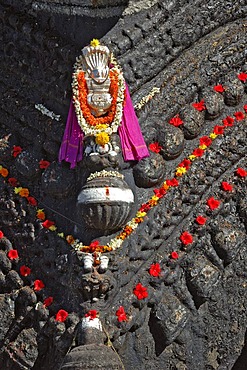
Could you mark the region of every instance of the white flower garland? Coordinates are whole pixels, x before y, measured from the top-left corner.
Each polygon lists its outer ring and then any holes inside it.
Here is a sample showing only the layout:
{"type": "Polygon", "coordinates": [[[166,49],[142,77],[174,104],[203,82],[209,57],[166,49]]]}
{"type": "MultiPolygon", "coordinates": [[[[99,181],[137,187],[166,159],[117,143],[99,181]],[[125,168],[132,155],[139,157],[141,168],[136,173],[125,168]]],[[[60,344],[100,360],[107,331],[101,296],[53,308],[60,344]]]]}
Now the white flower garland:
{"type": "Polygon", "coordinates": [[[111,63],[115,66],[111,69],[113,72],[117,72],[118,78],[118,90],[116,110],[115,116],[111,124],[105,128],[95,128],[98,126],[92,126],[88,124],[85,118],[81,109],[79,98],[79,88],[78,84],[77,77],[80,72],[84,72],[81,67],[82,65],[83,56],[80,56],[76,61],[74,68],[75,68],[75,72],[73,73],[72,86],[73,96],[73,100],[78,121],[81,128],[85,135],[91,135],[95,136],[100,133],[104,132],[110,135],[117,132],[118,128],[121,124],[123,112],[123,106],[125,95],[125,81],[120,66],[116,62],[112,57],[111,63]]]}

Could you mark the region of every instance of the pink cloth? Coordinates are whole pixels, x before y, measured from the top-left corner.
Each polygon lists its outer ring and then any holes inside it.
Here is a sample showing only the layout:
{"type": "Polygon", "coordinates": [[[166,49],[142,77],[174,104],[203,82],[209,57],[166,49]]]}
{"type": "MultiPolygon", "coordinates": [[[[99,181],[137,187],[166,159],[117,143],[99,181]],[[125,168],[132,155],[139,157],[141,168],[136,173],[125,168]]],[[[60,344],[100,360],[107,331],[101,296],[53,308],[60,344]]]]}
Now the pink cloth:
{"type": "MultiPolygon", "coordinates": [[[[138,161],[149,156],[149,152],[145,143],[132,103],[127,85],[126,86],[126,98],[121,125],[118,130],[119,135],[120,137],[123,155],[125,161],[134,160],[138,161]]],[[[71,164],[71,168],[74,168],[78,162],[82,160],[83,154],[83,149],[82,144],[84,135],[79,126],[74,107],[72,102],[71,102],[65,130],[59,153],[59,161],[65,160],[71,164]]]]}

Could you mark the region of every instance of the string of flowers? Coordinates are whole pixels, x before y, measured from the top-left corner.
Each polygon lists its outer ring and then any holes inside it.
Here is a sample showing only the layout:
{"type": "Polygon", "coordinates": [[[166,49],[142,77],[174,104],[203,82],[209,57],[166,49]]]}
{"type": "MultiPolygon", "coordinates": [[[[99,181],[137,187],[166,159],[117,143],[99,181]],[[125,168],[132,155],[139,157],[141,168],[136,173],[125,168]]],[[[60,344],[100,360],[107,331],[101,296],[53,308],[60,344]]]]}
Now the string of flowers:
{"type": "MultiPolygon", "coordinates": [[[[159,201],[165,196],[168,190],[179,185],[180,178],[186,174],[195,160],[201,158],[212,143],[219,135],[223,135],[226,128],[233,126],[235,120],[238,121],[242,121],[245,117],[247,115],[240,111],[234,113],[234,118],[229,116],[228,116],[222,120],[223,125],[215,125],[212,132],[208,136],[204,136],[199,139],[199,146],[193,150],[193,152],[178,165],[173,178],[165,180],[161,186],[161,187],[154,189],[154,194],[147,202],[142,204],[135,216],[131,219],[117,236],[113,238],[105,245],[100,245],[99,241],[94,241],[89,245],[85,245],[71,235],[64,236],[64,233],[57,233],[57,235],[63,238],[77,251],[81,251],[87,253],[103,253],[115,250],[121,247],[125,239],[130,236],[135,229],[142,223],[150,210],[158,205],[159,201]]],[[[8,183],[13,186],[15,193],[27,199],[28,203],[34,206],[37,206],[37,202],[35,198],[31,196],[27,188],[17,187],[18,180],[9,176],[8,183]]],[[[42,226],[52,231],[58,231],[54,221],[46,219],[46,215],[43,209],[37,208],[36,217],[42,222],[42,226]]],[[[8,171],[5,167],[0,166],[0,173],[4,178],[8,177],[8,171]]],[[[20,154],[22,148],[14,146],[12,153],[14,157],[20,154]]],[[[158,153],[161,148],[158,143],[153,143],[153,147],[148,147],[158,153]]],[[[49,166],[49,162],[41,160],[40,163],[40,168],[46,168],[44,161],[49,166]]],[[[244,110],[247,114],[247,105],[244,105],[244,110]]],[[[201,100],[199,107],[201,110],[202,102],[201,100]]]]}
{"type": "MultiPolygon", "coordinates": [[[[132,292],[138,300],[143,300],[149,297],[148,288],[138,281],[132,292]]],[[[194,241],[193,235],[187,230],[181,233],[179,239],[182,244],[182,248],[186,251],[187,246],[192,244],[194,241]]],[[[150,265],[148,271],[149,275],[155,278],[160,278],[163,272],[160,263],[155,262],[150,265]]],[[[205,204],[208,210],[212,212],[220,207],[222,201],[219,199],[215,199],[212,195],[206,200],[205,204]]],[[[123,306],[120,306],[115,313],[118,323],[129,321],[128,315],[127,315],[123,306]]],[[[46,287],[42,280],[36,279],[31,283],[32,289],[36,292],[40,291],[46,287]]],[[[60,309],[55,316],[55,321],[64,322],[67,318],[69,314],[66,310],[60,309]]],[[[7,254],[8,258],[12,261],[18,262],[20,258],[17,249],[10,249],[7,254]]],[[[25,265],[21,265],[19,268],[20,276],[26,277],[32,274],[31,268],[25,265]]],[[[83,316],[90,321],[99,317],[99,312],[96,310],[90,310],[83,316]]],[[[226,192],[233,192],[233,184],[231,184],[226,181],[222,181],[220,185],[221,189],[226,192]]],[[[204,226],[208,218],[202,215],[197,215],[193,221],[200,226],[204,226]]],[[[247,171],[243,168],[237,168],[234,175],[243,180],[247,175],[247,171]]],[[[46,309],[54,303],[53,296],[49,296],[44,299],[43,304],[46,309]]],[[[174,260],[179,260],[179,253],[176,251],[172,251],[170,254],[170,258],[174,260]]],[[[5,238],[4,234],[0,229],[0,239],[5,238]]],[[[1,170],[4,174],[3,168],[1,170]]]]}

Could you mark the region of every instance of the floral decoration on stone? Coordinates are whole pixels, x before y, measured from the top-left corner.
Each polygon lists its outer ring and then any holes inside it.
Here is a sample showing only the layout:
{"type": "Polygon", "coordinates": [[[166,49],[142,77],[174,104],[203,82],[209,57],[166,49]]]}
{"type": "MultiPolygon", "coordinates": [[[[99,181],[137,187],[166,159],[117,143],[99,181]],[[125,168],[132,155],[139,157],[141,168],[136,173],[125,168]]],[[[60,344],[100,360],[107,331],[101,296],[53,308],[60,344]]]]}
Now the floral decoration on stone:
{"type": "Polygon", "coordinates": [[[59,322],[63,322],[67,319],[68,315],[68,312],[62,309],[60,309],[57,313],[55,319],[55,320],[59,322]]]}
{"type": "Polygon", "coordinates": [[[138,300],[140,300],[144,299],[148,297],[148,292],[146,287],[145,287],[140,283],[138,283],[134,289],[133,292],[135,296],[136,296],[138,300]]]}
{"type": "Polygon", "coordinates": [[[123,306],[120,306],[118,310],[116,311],[116,315],[118,319],[119,322],[127,321],[127,317],[123,306]]]}
{"type": "Polygon", "coordinates": [[[160,152],[162,148],[159,144],[158,142],[152,142],[154,143],[150,143],[148,147],[149,147],[149,150],[155,153],[159,153],[160,152]]]}
{"type": "Polygon", "coordinates": [[[149,269],[149,274],[154,277],[159,277],[161,272],[161,268],[159,263],[154,263],[156,264],[152,264],[149,269]]]}

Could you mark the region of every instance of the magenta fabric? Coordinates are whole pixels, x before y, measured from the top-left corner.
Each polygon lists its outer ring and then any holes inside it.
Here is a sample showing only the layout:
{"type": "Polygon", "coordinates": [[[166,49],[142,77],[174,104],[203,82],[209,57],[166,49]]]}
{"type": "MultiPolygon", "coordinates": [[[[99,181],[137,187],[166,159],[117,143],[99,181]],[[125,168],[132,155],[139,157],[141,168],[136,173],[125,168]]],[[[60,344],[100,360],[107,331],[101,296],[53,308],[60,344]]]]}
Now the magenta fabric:
{"type": "Polygon", "coordinates": [[[139,124],[137,117],[134,110],[128,88],[126,83],[126,98],[121,125],[118,130],[119,136],[120,136],[123,155],[125,161],[134,160],[141,160],[141,159],[149,156],[149,152],[145,143],[139,124]]]}
{"type": "MultiPolygon", "coordinates": [[[[121,125],[118,130],[119,135],[120,137],[123,155],[125,161],[136,160],[138,161],[149,156],[149,152],[145,143],[132,103],[127,85],[126,86],[126,98],[121,125]]],[[[74,168],[78,162],[82,160],[83,154],[83,144],[82,144],[84,135],[78,123],[73,103],[71,100],[65,131],[59,153],[59,161],[65,160],[71,164],[71,168],[74,168]]]]}
{"type": "Polygon", "coordinates": [[[65,160],[71,164],[70,168],[74,168],[78,162],[82,160],[83,154],[83,146],[82,144],[84,135],[78,123],[73,102],[71,101],[68,115],[67,119],[66,126],[62,142],[59,153],[59,161],[65,160]]]}

